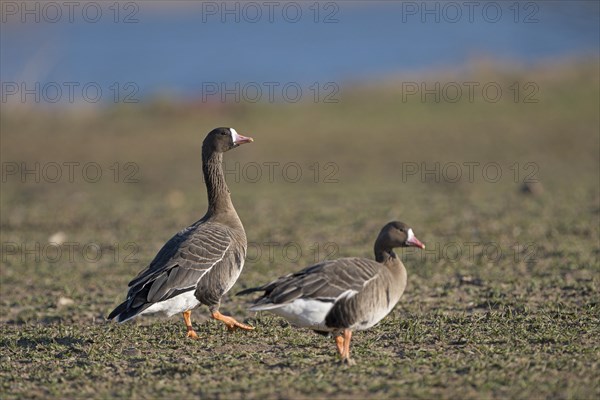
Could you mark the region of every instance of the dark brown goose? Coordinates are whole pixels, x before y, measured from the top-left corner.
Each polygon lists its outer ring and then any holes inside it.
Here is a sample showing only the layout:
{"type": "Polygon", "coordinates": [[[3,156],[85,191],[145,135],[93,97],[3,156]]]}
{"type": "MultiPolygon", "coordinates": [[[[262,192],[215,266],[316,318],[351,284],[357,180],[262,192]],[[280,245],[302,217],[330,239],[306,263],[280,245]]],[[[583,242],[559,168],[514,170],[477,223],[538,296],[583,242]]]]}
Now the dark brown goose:
{"type": "Polygon", "coordinates": [[[393,221],[384,226],[379,234],[374,246],[375,261],[363,258],[344,258],[323,262],[285,276],[263,286],[247,289],[237,294],[242,295],[257,291],[264,291],[264,295],[256,300],[250,310],[257,311],[267,310],[285,318],[295,325],[312,329],[319,332],[332,332],[342,361],[349,364],[353,363],[350,357],[350,343],[353,331],[367,329],[375,325],[389,313],[400,299],[406,287],[407,275],[405,267],[393,250],[398,247],[425,247],[414,235],[412,229],[402,222],[393,221]]]}
{"type": "Polygon", "coordinates": [[[242,144],[252,142],[252,138],[241,136],[232,128],[218,128],[211,131],[204,140],[202,148],[203,171],[208,195],[208,210],[203,218],[179,232],[164,245],[147,268],[141,271],[129,284],[127,299],[110,313],[108,318],[123,322],[142,314],[162,312],[170,316],[181,312],[187,327],[187,337],[198,338],[191,325],[191,310],[203,304],[208,306],[212,317],[223,322],[230,329],[240,328],[249,330],[253,328],[219,312],[220,299],[235,283],[242,270],[247,250],[247,240],[243,226],[233,206],[222,168],[223,153],[242,144]]]}

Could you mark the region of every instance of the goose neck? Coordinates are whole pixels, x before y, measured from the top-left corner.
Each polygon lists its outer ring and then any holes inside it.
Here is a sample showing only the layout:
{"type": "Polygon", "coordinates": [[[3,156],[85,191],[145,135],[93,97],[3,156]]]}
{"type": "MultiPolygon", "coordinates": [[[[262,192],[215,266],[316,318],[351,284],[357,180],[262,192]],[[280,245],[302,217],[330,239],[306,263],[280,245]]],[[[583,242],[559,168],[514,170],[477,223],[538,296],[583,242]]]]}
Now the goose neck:
{"type": "Polygon", "coordinates": [[[203,149],[203,173],[207,190],[208,198],[208,213],[211,214],[230,211],[233,207],[230,196],[230,192],[225,180],[222,165],[223,157],[223,153],[214,151],[210,152],[203,149]]]}
{"type": "Polygon", "coordinates": [[[385,264],[392,262],[394,262],[398,260],[397,256],[391,248],[383,248],[379,247],[376,245],[374,250],[375,254],[375,258],[377,262],[385,264]]]}

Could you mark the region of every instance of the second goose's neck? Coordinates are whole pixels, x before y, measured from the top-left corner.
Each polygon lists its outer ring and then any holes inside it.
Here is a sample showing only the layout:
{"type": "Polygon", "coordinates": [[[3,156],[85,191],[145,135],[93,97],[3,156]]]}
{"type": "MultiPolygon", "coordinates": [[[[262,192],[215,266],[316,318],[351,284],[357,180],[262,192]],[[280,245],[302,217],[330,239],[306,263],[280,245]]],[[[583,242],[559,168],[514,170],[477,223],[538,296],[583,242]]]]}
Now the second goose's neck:
{"type": "Polygon", "coordinates": [[[375,258],[377,262],[385,264],[392,262],[393,263],[399,260],[397,256],[392,249],[386,249],[378,248],[376,245],[375,250],[375,258]]]}
{"type": "Polygon", "coordinates": [[[400,261],[397,256],[394,252],[392,247],[380,236],[375,242],[374,247],[374,252],[376,261],[380,263],[387,264],[394,264],[400,261]]]}
{"type": "Polygon", "coordinates": [[[218,213],[227,212],[233,210],[233,206],[231,201],[229,189],[226,183],[222,167],[223,153],[210,151],[203,149],[203,172],[207,190],[208,198],[208,214],[212,215],[218,213]]]}

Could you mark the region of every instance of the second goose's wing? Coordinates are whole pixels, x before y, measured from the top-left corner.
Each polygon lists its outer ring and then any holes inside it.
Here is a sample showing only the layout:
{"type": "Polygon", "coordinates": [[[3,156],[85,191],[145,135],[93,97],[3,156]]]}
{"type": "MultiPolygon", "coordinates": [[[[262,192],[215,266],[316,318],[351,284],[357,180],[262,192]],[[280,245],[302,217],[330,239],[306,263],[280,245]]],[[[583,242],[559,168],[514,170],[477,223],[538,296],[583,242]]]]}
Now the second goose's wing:
{"type": "Polygon", "coordinates": [[[287,275],[261,287],[245,290],[239,294],[245,294],[254,291],[265,291],[264,295],[255,302],[252,310],[264,310],[276,308],[283,305],[288,304],[300,299],[307,300],[314,300],[329,303],[334,303],[344,297],[350,297],[361,291],[367,283],[376,277],[383,266],[371,260],[360,258],[343,258],[338,260],[327,261],[314,265],[296,273],[287,275]]]}

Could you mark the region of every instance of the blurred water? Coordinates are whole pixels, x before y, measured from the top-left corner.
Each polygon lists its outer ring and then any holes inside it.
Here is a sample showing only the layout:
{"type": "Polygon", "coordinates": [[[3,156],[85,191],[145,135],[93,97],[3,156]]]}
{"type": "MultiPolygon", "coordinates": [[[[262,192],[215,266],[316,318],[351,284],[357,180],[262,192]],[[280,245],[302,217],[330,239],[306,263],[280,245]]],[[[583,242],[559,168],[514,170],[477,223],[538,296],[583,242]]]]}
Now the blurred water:
{"type": "Polygon", "coordinates": [[[29,4],[29,15],[20,1],[2,4],[1,59],[1,82],[49,83],[76,82],[80,84],[95,82],[106,90],[116,83],[122,86],[133,81],[140,97],[166,92],[174,95],[197,96],[209,83],[296,82],[302,85],[351,80],[366,80],[402,71],[460,66],[477,57],[532,63],[578,55],[597,55],[599,50],[599,1],[471,2],[471,8],[462,2],[379,2],[366,4],[359,2],[257,2],[253,3],[181,2],[167,6],[148,2],[98,2],[84,10],[81,5],[70,14],[61,1],[56,3],[58,10],[41,3],[29,4]]]}

